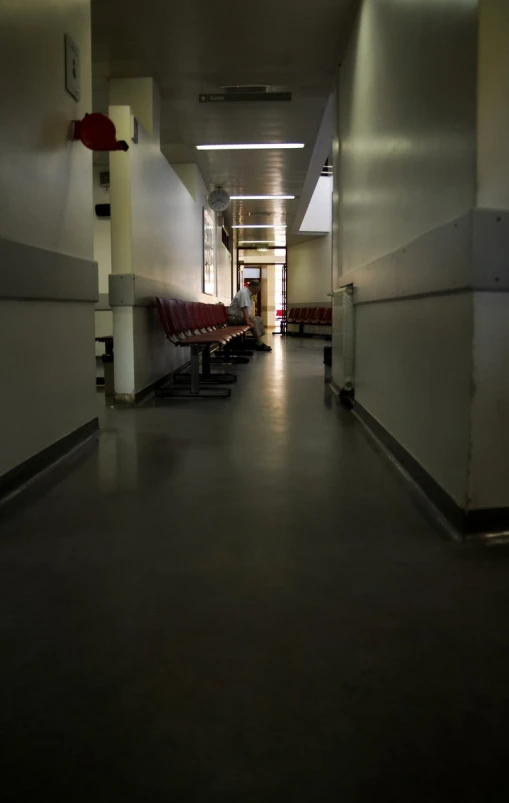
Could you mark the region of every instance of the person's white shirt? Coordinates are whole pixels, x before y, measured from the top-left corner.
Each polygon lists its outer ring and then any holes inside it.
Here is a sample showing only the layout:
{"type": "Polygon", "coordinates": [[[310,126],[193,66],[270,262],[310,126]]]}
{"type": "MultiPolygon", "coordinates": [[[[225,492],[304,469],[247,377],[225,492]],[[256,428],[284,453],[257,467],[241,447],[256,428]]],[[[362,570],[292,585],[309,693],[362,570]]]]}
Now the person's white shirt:
{"type": "Polygon", "coordinates": [[[233,299],[228,311],[229,316],[234,317],[243,317],[243,308],[248,307],[248,314],[251,315],[252,307],[252,299],[251,294],[248,288],[244,287],[239,290],[233,299]]]}

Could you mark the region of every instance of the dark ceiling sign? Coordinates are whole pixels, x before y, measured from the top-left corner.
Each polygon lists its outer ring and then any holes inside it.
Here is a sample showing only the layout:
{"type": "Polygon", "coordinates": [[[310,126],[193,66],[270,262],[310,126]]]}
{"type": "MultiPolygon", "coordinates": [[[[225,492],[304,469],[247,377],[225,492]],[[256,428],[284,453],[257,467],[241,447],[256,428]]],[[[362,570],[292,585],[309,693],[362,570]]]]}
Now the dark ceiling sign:
{"type": "Polygon", "coordinates": [[[199,94],[199,103],[206,103],[242,102],[272,102],[276,101],[283,102],[292,100],[292,92],[263,92],[257,93],[249,92],[245,93],[237,92],[225,93],[199,94]]]}

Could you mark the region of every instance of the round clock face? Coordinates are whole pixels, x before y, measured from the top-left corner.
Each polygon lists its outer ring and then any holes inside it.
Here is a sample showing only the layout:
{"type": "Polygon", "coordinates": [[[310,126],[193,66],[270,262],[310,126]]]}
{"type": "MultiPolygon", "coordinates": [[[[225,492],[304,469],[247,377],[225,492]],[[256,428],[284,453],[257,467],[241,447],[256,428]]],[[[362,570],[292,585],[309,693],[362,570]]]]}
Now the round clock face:
{"type": "Polygon", "coordinates": [[[216,189],[211,192],[208,199],[209,206],[216,212],[224,212],[228,207],[230,203],[230,198],[228,194],[225,190],[221,189],[216,189]]]}

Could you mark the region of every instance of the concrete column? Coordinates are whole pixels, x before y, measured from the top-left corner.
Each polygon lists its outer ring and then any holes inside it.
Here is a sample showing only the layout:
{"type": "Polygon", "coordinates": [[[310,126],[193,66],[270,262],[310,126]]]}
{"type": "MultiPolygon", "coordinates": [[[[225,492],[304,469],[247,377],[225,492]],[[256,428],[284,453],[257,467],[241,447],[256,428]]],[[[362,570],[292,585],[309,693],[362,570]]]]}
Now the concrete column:
{"type": "MultiPolygon", "coordinates": [[[[132,189],[133,149],[137,145],[132,141],[133,115],[158,145],[160,141],[160,97],[152,78],[133,78],[128,79],[115,79],[110,82],[110,102],[109,115],[115,124],[118,138],[127,141],[130,145],[129,152],[111,152],[110,157],[111,239],[113,274],[133,274],[133,206],[132,189]]],[[[115,399],[120,402],[134,403],[136,386],[135,375],[135,352],[134,347],[136,314],[133,306],[113,306],[113,323],[115,350],[114,375],[115,381],[115,399]]]]}
{"type": "Polygon", "coordinates": [[[262,317],[267,328],[271,329],[275,328],[275,265],[268,265],[262,269],[262,317]]]}
{"type": "Polygon", "coordinates": [[[131,106],[133,113],[145,130],[156,142],[160,144],[160,112],[161,100],[159,92],[153,78],[145,77],[143,78],[111,79],[109,83],[110,105],[131,106]]]}

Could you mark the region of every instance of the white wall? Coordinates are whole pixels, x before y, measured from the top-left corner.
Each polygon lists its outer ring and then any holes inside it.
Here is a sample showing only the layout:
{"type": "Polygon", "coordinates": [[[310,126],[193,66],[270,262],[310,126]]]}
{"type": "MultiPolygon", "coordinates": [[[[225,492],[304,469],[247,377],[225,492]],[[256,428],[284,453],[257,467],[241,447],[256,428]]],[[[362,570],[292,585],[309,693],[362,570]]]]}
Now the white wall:
{"type": "MultiPolygon", "coordinates": [[[[195,195],[191,194],[161,152],[158,137],[147,133],[140,123],[138,144],[131,143],[128,153],[111,153],[110,164],[112,219],[112,273],[133,273],[151,281],[158,292],[188,300],[215,302],[217,297],[203,294],[203,208],[206,203],[207,189],[201,177],[195,183],[195,195]]],[[[117,329],[117,313],[114,309],[115,363],[115,393],[128,399],[172,370],[188,358],[187,350],[173,347],[166,340],[154,308],[147,304],[135,307],[130,319],[133,333],[129,340],[130,357],[119,353],[125,340],[127,315],[123,313],[117,329]],[[134,361],[134,376],[128,367],[129,359],[134,361]]],[[[110,115],[115,122],[118,137],[130,140],[130,108],[126,106],[110,106],[110,115]]],[[[222,273],[220,282],[224,287],[224,277],[222,273]]]]}
{"type": "Polygon", "coordinates": [[[320,176],[303,219],[300,229],[300,233],[328,233],[331,231],[332,219],[332,193],[333,177],[332,176],[320,176]]]}
{"type": "Polygon", "coordinates": [[[338,159],[334,218],[340,233],[337,285],[354,282],[356,303],[356,399],[397,439],[459,505],[466,508],[470,435],[473,317],[473,295],[451,294],[470,281],[470,235],[462,233],[463,224],[445,225],[468,214],[475,204],[476,174],[477,0],[449,3],[425,0],[403,3],[399,0],[364,0],[354,33],[340,71],[338,86],[338,159]],[[414,279],[407,276],[410,271],[421,273],[414,279]]]}
{"type": "Polygon", "coordinates": [[[407,302],[398,301],[362,305],[356,308],[356,353],[355,382],[356,398],[461,506],[465,506],[469,450],[472,361],[472,296],[467,293],[453,296],[432,296],[407,302]]]}
{"type": "Polygon", "coordinates": [[[287,292],[288,306],[308,302],[330,302],[331,282],[331,235],[327,234],[289,247],[287,255],[287,292]]]}
{"type": "Polygon", "coordinates": [[[93,304],[40,301],[28,301],[0,300],[0,356],[2,368],[1,423],[0,476],[17,465],[89,421],[96,416],[93,304]]]}
{"type": "Polygon", "coordinates": [[[69,139],[71,121],[89,111],[91,102],[90,19],[89,0],[27,0],[21,3],[14,0],[0,3],[0,75],[2,103],[2,122],[0,129],[0,236],[50,250],[92,259],[92,190],[91,151],[69,139]],[[65,91],[64,68],[64,33],[69,33],[80,47],[82,101],[78,103],[65,91]]]}
{"type": "Polygon", "coordinates": [[[339,108],[341,139],[341,205],[342,259],[344,272],[365,264],[393,251],[438,226],[463,214],[473,206],[475,193],[475,164],[477,0],[450,3],[424,0],[403,3],[399,0],[364,0],[358,22],[340,71],[339,108]]]}
{"type": "Polygon", "coordinates": [[[202,216],[207,194],[205,184],[201,181],[201,191],[195,201],[161,152],[159,147],[140,125],[139,134],[139,144],[131,147],[132,258],[132,271],[137,274],[181,287],[192,298],[202,295],[203,227],[202,216]]]}
{"type": "MultiPolygon", "coordinates": [[[[23,263],[23,244],[45,249],[44,263],[55,284],[62,254],[81,258],[84,271],[93,272],[92,165],[91,153],[82,144],[69,139],[70,123],[91,108],[90,13],[89,0],[9,0],[0,4],[0,94],[2,98],[2,120],[0,126],[0,237],[18,243],[23,263]],[[81,101],[77,104],[64,88],[64,36],[66,32],[79,44],[81,62],[81,101]]],[[[0,397],[0,475],[96,416],[94,357],[94,306],[91,298],[89,303],[2,298],[3,286],[0,278],[0,362],[2,366],[2,393],[0,397]]],[[[32,252],[38,287],[45,285],[46,277],[41,275],[36,252],[32,252]]],[[[28,276],[23,296],[30,295],[30,281],[28,276]]],[[[2,278],[11,267],[3,261],[2,278]]]]}

